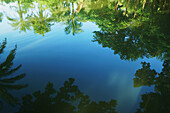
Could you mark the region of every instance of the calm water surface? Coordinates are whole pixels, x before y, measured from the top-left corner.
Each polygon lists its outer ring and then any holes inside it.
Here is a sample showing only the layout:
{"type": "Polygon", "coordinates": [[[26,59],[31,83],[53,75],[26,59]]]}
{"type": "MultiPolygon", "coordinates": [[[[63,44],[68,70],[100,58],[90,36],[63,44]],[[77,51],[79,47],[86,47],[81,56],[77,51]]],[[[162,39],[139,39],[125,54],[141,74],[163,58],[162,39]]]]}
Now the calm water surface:
{"type": "Polygon", "coordinates": [[[87,113],[170,113],[170,67],[169,63],[170,39],[170,21],[170,7],[168,1],[162,1],[158,0],[150,1],[139,1],[131,0],[125,1],[103,0],[86,0],[66,1],[62,0],[58,1],[52,0],[46,1],[30,0],[15,0],[11,1],[2,0],[0,3],[0,90],[0,112],[5,113],[87,113]]]}

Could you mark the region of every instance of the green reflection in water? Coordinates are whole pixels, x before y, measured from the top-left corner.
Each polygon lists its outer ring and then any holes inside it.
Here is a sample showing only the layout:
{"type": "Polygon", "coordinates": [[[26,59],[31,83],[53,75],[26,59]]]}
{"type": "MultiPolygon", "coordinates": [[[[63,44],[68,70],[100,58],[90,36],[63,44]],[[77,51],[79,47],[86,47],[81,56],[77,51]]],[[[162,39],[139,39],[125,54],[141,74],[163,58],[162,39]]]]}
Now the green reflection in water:
{"type": "Polygon", "coordinates": [[[117,104],[117,102],[116,100],[112,100],[108,102],[102,101],[97,102],[91,101],[88,95],[86,95],[79,90],[78,86],[74,85],[74,80],[75,79],[71,78],[67,81],[65,81],[64,86],[59,88],[59,89],[57,92],[55,88],[54,90],[53,83],[52,83],[49,82],[46,87],[44,92],[38,91],[34,92],[32,95],[27,95],[23,97],[23,102],[18,113],[42,113],[58,113],[56,112],[63,113],[116,113],[116,109],[115,108],[117,104]]]}
{"type": "MultiPolygon", "coordinates": [[[[117,100],[112,100],[109,102],[101,101],[97,102],[90,100],[89,96],[84,94],[79,90],[78,86],[74,85],[74,80],[75,79],[71,78],[67,81],[65,81],[64,86],[60,88],[57,90],[53,88],[53,83],[48,83],[46,87],[44,92],[38,91],[37,91],[30,95],[30,94],[23,96],[22,104],[20,105],[20,109],[17,113],[36,113],[38,112],[45,113],[49,112],[54,113],[52,112],[71,113],[116,113],[117,100]]],[[[159,73],[155,71],[156,70],[150,68],[150,63],[142,62],[142,68],[137,70],[135,75],[134,82],[134,87],[149,86],[150,86],[154,85],[155,89],[155,92],[153,92],[147,93],[142,95],[142,101],[140,104],[140,108],[137,109],[137,113],[160,113],[162,110],[164,113],[168,113],[170,110],[170,96],[169,98],[170,92],[170,71],[169,73],[170,69],[169,61],[165,60],[163,64],[163,67],[162,72],[159,73]],[[154,107],[155,109],[152,108],[154,107]]],[[[7,78],[5,77],[9,76],[16,71],[22,66],[20,65],[13,69],[10,68],[12,67],[15,56],[16,46],[10,53],[7,58],[4,62],[0,64],[0,97],[4,100],[11,105],[13,105],[18,104],[18,100],[9,93],[8,94],[8,90],[13,89],[17,90],[26,87],[26,85],[19,84],[19,85],[13,84],[17,81],[25,77],[25,74],[18,75],[13,77],[7,78]]],[[[4,49],[5,49],[7,43],[6,40],[1,44],[0,50],[0,54],[2,54],[4,49]]],[[[2,101],[1,103],[1,109],[2,107],[2,101]]]]}
{"type": "Polygon", "coordinates": [[[147,86],[155,85],[154,86],[155,92],[147,93],[143,95],[142,96],[142,102],[140,103],[140,107],[141,108],[137,109],[137,113],[162,113],[160,112],[169,113],[170,111],[170,96],[169,98],[170,92],[170,65],[168,60],[165,60],[163,64],[163,67],[162,72],[159,73],[154,70],[155,69],[150,69],[150,63],[143,62],[142,65],[143,65],[142,68],[136,71],[135,78],[133,79],[134,81],[134,87],[147,86]]]}
{"type": "Polygon", "coordinates": [[[18,5],[18,9],[17,12],[19,16],[19,20],[18,18],[12,18],[8,16],[7,15],[7,19],[10,21],[10,25],[13,27],[15,28],[13,29],[19,29],[21,31],[25,31],[25,33],[27,29],[30,30],[30,24],[28,20],[25,19],[29,17],[23,18],[23,14],[26,13],[27,13],[27,9],[25,8],[29,8],[24,5],[24,7],[23,5],[24,9],[22,8],[21,10],[21,3],[19,0],[17,4],[18,5]]]}
{"type": "MultiPolygon", "coordinates": [[[[140,107],[137,111],[139,113],[157,113],[161,112],[168,113],[170,110],[170,93],[169,56],[169,52],[170,48],[169,44],[170,36],[169,28],[170,24],[169,20],[170,20],[170,5],[167,0],[151,0],[153,1],[145,0],[122,0],[118,1],[112,0],[99,0],[95,1],[91,0],[76,0],[69,1],[59,0],[37,1],[39,0],[31,1],[19,0],[21,1],[17,1],[17,7],[16,7],[19,18],[13,18],[6,14],[11,26],[21,31],[33,30],[34,32],[44,36],[46,33],[51,31],[51,27],[56,23],[62,22],[66,26],[64,30],[66,34],[70,34],[75,35],[79,33],[83,32],[81,28],[83,26],[83,22],[88,22],[86,21],[94,22],[100,29],[100,31],[93,31],[94,35],[92,41],[97,42],[103,46],[110,48],[114,50],[114,54],[118,54],[122,60],[127,60],[134,61],[140,58],[148,57],[147,58],[157,57],[164,62],[162,72],[158,73],[153,69],[150,68],[150,64],[145,62],[142,63],[142,69],[137,70],[135,75],[134,82],[134,87],[147,86],[155,86],[155,92],[149,93],[142,95],[142,100],[140,107]]],[[[75,94],[77,92],[81,93],[77,88],[73,91],[68,89],[63,91],[59,91],[56,97],[52,97],[49,95],[55,93],[52,83],[49,83],[44,93],[37,92],[33,94],[36,100],[31,100],[32,96],[31,95],[23,97],[23,104],[19,112],[30,110],[43,110],[39,108],[43,106],[49,105],[50,109],[48,110],[60,111],[64,110],[62,105],[68,105],[68,111],[86,112],[84,109],[88,110],[87,105],[92,111],[97,112],[94,110],[99,110],[101,105],[106,106],[110,104],[108,103],[102,104],[90,101],[89,98],[86,98],[82,94],[78,99],[81,103],[81,99],[85,98],[82,102],[83,106],[79,108],[74,108],[70,103],[72,100],[72,98],[66,98],[69,100],[61,100],[67,97],[63,97],[59,98],[58,95],[61,93],[67,94],[70,91],[75,94]],[[40,104],[40,106],[36,106],[36,103],[36,102],[40,104]],[[59,109],[50,108],[54,106],[59,109]],[[45,98],[48,100],[43,100],[40,98],[45,98]],[[61,104],[61,108],[57,106],[61,104]],[[86,103],[87,99],[89,103],[86,103]],[[31,104],[35,105],[34,107],[31,104]]],[[[65,83],[64,87],[69,84],[71,88],[73,83],[73,79],[71,79],[65,83]]],[[[15,2],[15,0],[11,1],[5,1],[6,3],[15,2]]],[[[113,106],[114,108],[116,104],[114,102],[113,106]]],[[[0,19],[1,19],[2,15],[1,14],[0,19]]],[[[111,106],[107,109],[111,108],[111,106]]]]}
{"type": "MultiPolygon", "coordinates": [[[[101,30],[99,31],[94,31],[94,37],[93,41],[103,45],[103,47],[108,47],[114,50],[114,54],[118,54],[121,59],[134,61],[139,58],[150,57],[158,57],[161,59],[167,59],[169,50],[169,42],[170,36],[169,31],[170,21],[169,11],[170,9],[169,4],[165,1],[153,0],[155,1],[138,1],[131,0],[125,1],[113,1],[109,0],[105,1],[101,0],[95,1],[85,1],[81,0],[73,1],[63,1],[65,0],[58,1],[52,0],[48,1],[23,1],[21,0],[16,2],[18,6],[16,7],[19,18],[13,18],[7,15],[7,19],[8,19],[11,26],[21,31],[32,30],[36,33],[41,34],[42,36],[46,33],[51,31],[51,27],[57,22],[61,22],[66,26],[64,30],[66,34],[70,34],[74,35],[83,32],[81,28],[83,26],[82,22],[95,22],[101,30]]],[[[9,1],[3,1],[7,3],[9,1]]]]}
{"type": "MultiPolygon", "coordinates": [[[[81,30],[80,29],[81,25],[77,24],[76,20],[82,22],[89,21],[96,22],[96,23],[101,29],[103,31],[115,32],[115,30],[122,29],[129,27],[136,26],[140,26],[147,22],[151,21],[154,19],[152,18],[160,17],[160,13],[165,15],[169,13],[169,4],[165,1],[160,2],[159,0],[149,1],[144,0],[139,2],[139,0],[135,1],[135,0],[122,1],[112,0],[100,0],[96,1],[86,0],[67,1],[63,0],[58,1],[54,0],[46,1],[40,1],[36,0],[32,1],[19,0],[19,1],[16,0],[18,5],[18,7],[16,7],[18,14],[19,14],[21,23],[23,22],[23,14],[26,14],[25,20],[27,20],[27,22],[31,22],[31,26],[33,26],[33,30],[35,30],[35,33],[43,34],[50,31],[51,23],[52,22],[64,22],[71,26],[72,30],[72,34],[76,33],[74,27],[78,29],[78,34],[81,30]],[[32,12],[30,13],[26,12],[29,10],[33,11],[32,12]],[[37,13],[37,15],[34,11],[36,9],[37,13]],[[71,23],[69,22],[67,21],[71,21],[71,23]],[[35,28],[35,26],[37,27],[39,28],[35,28]],[[42,31],[44,28],[44,32],[42,31]],[[37,4],[34,3],[36,2],[37,4]],[[31,18],[28,17],[33,17],[31,18]]],[[[21,31],[25,31],[25,29],[20,29],[21,31]]],[[[9,3],[11,2],[9,2],[4,0],[4,2],[9,3]]],[[[68,32],[67,29],[66,32],[68,32]]]]}
{"type": "Polygon", "coordinates": [[[2,19],[3,15],[4,14],[0,13],[0,22],[2,22],[2,19]]]}
{"type": "MultiPolygon", "coordinates": [[[[12,96],[13,95],[8,92],[10,90],[17,90],[27,87],[27,85],[23,84],[15,84],[17,81],[25,77],[25,74],[24,73],[19,75],[13,76],[12,74],[17,71],[17,70],[21,68],[21,65],[17,66],[16,68],[12,68],[13,64],[13,61],[15,57],[15,52],[17,48],[17,45],[13,50],[12,49],[10,53],[7,57],[5,61],[0,63],[0,110],[2,110],[3,106],[3,102],[1,101],[4,101],[13,106],[17,104],[18,104],[18,99],[12,96]]],[[[5,48],[7,43],[6,38],[5,41],[1,44],[0,45],[0,54],[2,54],[5,48]]]]}

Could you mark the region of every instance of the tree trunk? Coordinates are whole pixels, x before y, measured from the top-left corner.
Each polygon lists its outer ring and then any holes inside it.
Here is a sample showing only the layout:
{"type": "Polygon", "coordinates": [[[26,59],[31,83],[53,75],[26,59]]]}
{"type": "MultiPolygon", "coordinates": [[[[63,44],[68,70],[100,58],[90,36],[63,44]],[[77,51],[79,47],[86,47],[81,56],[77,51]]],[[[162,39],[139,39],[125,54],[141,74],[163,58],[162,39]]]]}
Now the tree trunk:
{"type": "Polygon", "coordinates": [[[20,19],[22,22],[23,19],[21,6],[20,1],[18,1],[19,13],[20,19]]]}

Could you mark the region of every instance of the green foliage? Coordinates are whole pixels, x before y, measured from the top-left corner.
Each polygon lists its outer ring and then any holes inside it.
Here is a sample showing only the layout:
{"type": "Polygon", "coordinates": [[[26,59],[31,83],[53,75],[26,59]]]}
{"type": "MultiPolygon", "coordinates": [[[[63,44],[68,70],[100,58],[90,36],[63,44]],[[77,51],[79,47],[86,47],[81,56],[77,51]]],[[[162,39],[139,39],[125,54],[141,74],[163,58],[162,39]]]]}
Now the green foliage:
{"type": "Polygon", "coordinates": [[[146,94],[142,95],[142,100],[144,101],[140,103],[140,108],[139,110],[138,108],[136,113],[161,113],[161,112],[165,113],[169,113],[170,111],[170,104],[169,100],[170,100],[168,96],[167,95],[163,95],[159,93],[154,93],[153,92],[146,94]]]}
{"type": "MultiPolygon", "coordinates": [[[[23,31],[31,30],[33,27],[34,32],[44,36],[44,34],[51,31],[51,26],[56,22],[61,22],[66,25],[64,30],[66,34],[70,34],[75,35],[83,31],[81,27],[83,26],[82,22],[88,22],[86,21],[94,22],[100,29],[100,31],[94,31],[93,42],[97,42],[104,47],[107,47],[114,51],[114,54],[118,54],[122,60],[127,60],[134,61],[140,58],[149,57],[157,57],[164,61],[162,72],[159,73],[152,69],[149,63],[142,62],[142,68],[136,71],[134,82],[134,87],[147,86],[154,86],[156,92],[153,92],[142,95],[142,102],[140,103],[140,107],[137,111],[137,113],[170,113],[170,77],[169,73],[170,67],[169,63],[170,49],[169,42],[170,44],[170,34],[169,30],[170,22],[170,8],[168,0],[95,0],[51,0],[47,1],[43,0],[18,0],[18,7],[17,11],[19,18],[6,17],[10,21],[10,25],[16,29],[23,31]],[[35,1],[38,5],[38,10],[35,14],[33,11],[35,7],[33,3],[35,1]],[[32,14],[28,14],[28,10],[32,10],[32,14]],[[77,9],[75,9],[75,4],[77,5],[77,9]],[[49,13],[45,12],[49,11],[49,13]]],[[[100,101],[99,103],[90,100],[89,96],[82,93],[74,83],[74,79],[69,79],[58,91],[53,88],[53,83],[48,83],[44,92],[38,91],[30,95],[23,96],[23,103],[18,113],[35,113],[39,112],[43,113],[63,112],[70,113],[74,112],[75,113],[115,113],[116,101],[112,100],[109,102],[100,101]]],[[[22,79],[25,75],[23,74],[13,77],[5,78],[19,69],[22,65],[10,70],[15,54],[16,48],[11,51],[6,61],[1,64],[0,73],[0,96],[6,101],[11,104],[16,103],[16,99],[8,93],[8,89],[19,89],[25,87],[21,85],[12,85],[18,80],[22,79]],[[7,84],[13,84],[11,85],[5,85],[7,84]]],[[[6,41],[4,41],[0,48],[0,55],[6,46],[6,41]]],[[[6,2],[4,3],[16,2],[16,0],[0,0],[6,2]]],[[[0,14],[0,22],[2,19],[2,14],[0,14]]],[[[2,108],[2,103],[0,100],[0,108],[2,108]]]]}
{"type": "MultiPolygon", "coordinates": [[[[22,2],[20,1],[18,1],[18,7],[17,12],[19,16],[19,18],[12,18],[8,16],[7,15],[7,19],[11,22],[9,23],[13,28],[14,26],[14,30],[20,29],[18,30],[26,32],[26,30],[30,30],[30,22],[27,20],[28,18],[29,17],[23,18],[23,14],[27,13],[28,7],[29,9],[28,5],[26,5],[22,6],[22,2]]],[[[29,3],[24,3],[27,4],[29,3]]]]}
{"type": "MultiPolygon", "coordinates": [[[[165,19],[163,15],[167,15],[167,18],[169,18],[169,4],[158,0],[154,1],[150,1],[142,0],[143,1],[135,0],[126,0],[128,1],[120,0],[121,1],[109,0],[104,1],[102,0],[94,1],[88,0],[84,1],[78,0],[52,0],[48,1],[40,0],[42,1],[34,0],[18,0],[18,12],[20,16],[20,21],[18,18],[19,23],[15,22],[17,24],[12,24],[12,26],[21,31],[26,31],[26,29],[31,30],[29,26],[32,26],[35,32],[44,36],[45,33],[49,32],[53,22],[63,22],[67,25],[65,29],[66,35],[72,32],[73,36],[74,34],[82,32],[81,28],[82,26],[81,22],[85,22],[89,21],[94,22],[101,28],[101,31],[112,33],[115,33],[115,31],[125,29],[131,29],[135,26],[134,30],[139,27],[142,27],[146,25],[150,25],[150,28],[146,29],[151,29],[149,32],[159,34],[162,36],[165,34],[166,36],[170,34],[165,33],[168,29],[160,29],[161,24],[158,26],[159,23],[162,23],[163,20],[168,20],[170,19],[165,19]],[[33,13],[30,15],[26,12],[29,10],[34,10],[35,6],[33,3],[34,1],[38,3],[38,10],[39,10],[38,14],[33,13]],[[22,18],[23,13],[27,15],[26,18],[22,18]],[[48,10],[51,13],[45,14],[44,12],[48,10]],[[75,4],[77,4],[77,9],[75,9],[75,4]],[[156,18],[162,18],[161,20],[156,18]],[[20,22],[20,27],[18,27],[20,22]],[[156,32],[161,30],[161,32],[156,32]],[[156,27],[155,25],[156,22],[156,27]]],[[[4,0],[6,3],[10,3],[8,1],[4,0]]],[[[14,0],[10,2],[14,2],[14,0]]]]}
{"type": "Polygon", "coordinates": [[[155,91],[156,92],[147,93],[143,95],[142,96],[142,101],[140,104],[140,108],[138,108],[136,113],[161,113],[159,112],[169,113],[170,111],[170,96],[169,98],[170,92],[170,67],[169,60],[165,60],[163,64],[163,67],[162,72],[159,73],[154,70],[155,69],[150,69],[150,63],[143,62],[142,65],[143,65],[141,69],[137,70],[135,75],[134,82],[134,87],[147,86],[149,86],[154,85],[155,91]]]}
{"type": "Polygon", "coordinates": [[[150,64],[145,62],[140,63],[142,64],[142,68],[137,70],[134,76],[136,77],[132,80],[134,80],[134,87],[146,86],[150,86],[155,84],[155,80],[157,73],[154,69],[151,70],[150,68],[150,64]]]}
{"type": "Polygon", "coordinates": [[[73,37],[74,35],[79,33],[83,31],[82,30],[81,28],[82,24],[81,22],[79,23],[76,19],[72,18],[73,19],[68,19],[66,23],[64,23],[68,26],[65,27],[65,32],[66,34],[70,34],[72,32],[73,37]]]}
{"type": "MultiPolygon", "coordinates": [[[[13,73],[17,71],[19,68],[20,70],[21,65],[18,66],[18,67],[11,69],[11,68],[13,65],[13,61],[15,57],[15,52],[17,48],[17,45],[13,50],[12,49],[10,53],[7,57],[5,61],[0,63],[0,106],[1,110],[0,108],[1,111],[3,107],[3,103],[2,100],[13,106],[16,104],[18,104],[18,99],[17,99],[11,95],[8,91],[9,90],[18,90],[26,87],[28,85],[22,84],[16,84],[17,81],[25,77],[25,74],[21,74],[16,76],[13,76],[13,73]]],[[[7,43],[6,38],[2,44],[0,44],[0,54],[2,54],[5,48],[7,43]]]]}
{"type": "Polygon", "coordinates": [[[30,30],[30,23],[29,22],[22,19],[22,18],[21,16],[20,20],[11,18],[9,17],[6,18],[11,22],[10,25],[15,28],[14,30],[20,29],[18,30],[26,32],[26,30],[30,30]]]}
{"type": "Polygon", "coordinates": [[[139,58],[143,58],[144,56],[149,57],[149,56],[145,48],[144,47],[144,43],[137,37],[139,36],[137,33],[135,37],[133,30],[129,29],[121,29],[123,30],[118,30],[114,32],[116,33],[109,33],[100,31],[96,31],[93,33],[95,33],[93,41],[95,42],[96,41],[104,47],[108,47],[114,50],[114,54],[118,54],[122,60],[129,60],[134,61],[139,58]]]}
{"type": "Polygon", "coordinates": [[[70,77],[68,81],[65,81],[64,86],[60,87],[58,91],[55,91],[57,90],[53,88],[53,83],[49,82],[46,87],[44,92],[38,91],[35,92],[31,95],[27,95],[23,97],[23,102],[21,106],[19,111],[17,113],[60,113],[116,113],[116,112],[115,108],[117,104],[116,100],[112,100],[109,102],[101,101],[97,103],[93,101],[90,100],[89,96],[84,94],[79,90],[78,86],[74,85],[74,79],[70,77]]]}
{"type": "Polygon", "coordinates": [[[2,22],[2,19],[3,15],[4,14],[0,13],[0,22],[2,22]]]}
{"type": "MultiPolygon", "coordinates": [[[[134,61],[138,59],[138,58],[151,57],[157,57],[161,59],[168,59],[169,51],[169,43],[170,35],[168,31],[170,24],[168,21],[170,17],[168,12],[163,14],[156,10],[156,9],[161,6],[151,6],[155,3],[146,3],[145,7],[139,7],[143,5],[141,3],[137,3],[135,7],[134,7],[129,6],[131,1],[129,1],[129,3],[122,6],[124,7],[125,5],[126,10],[123,9],[121,10],[122,7],[120,5],[120,10],[114,11],[110,10],[114,8],[109,9],[109,7],[105,7],[99,11],[93,12],[93,14],[96,19],[92,20],[102,29],[99,31],[95,31],[94,34],[94,40],[92,41],[96,42],[96,41],[104,47],[108,47],[114,50],[114,54],[118,54],[119,55],[121,59],[134,61]],[[134,11],[128,11],[133,9],[134,8],[134,11]]],[[[167,9],[165,10],[168,10],[168,6],[167,9]]]]}

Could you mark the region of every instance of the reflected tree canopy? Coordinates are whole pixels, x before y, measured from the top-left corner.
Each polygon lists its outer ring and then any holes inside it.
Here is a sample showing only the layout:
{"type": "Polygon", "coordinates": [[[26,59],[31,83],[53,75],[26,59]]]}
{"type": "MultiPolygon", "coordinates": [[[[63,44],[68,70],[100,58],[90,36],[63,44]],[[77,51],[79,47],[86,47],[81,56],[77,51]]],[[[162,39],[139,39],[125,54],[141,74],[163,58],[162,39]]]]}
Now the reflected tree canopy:
{"type": "Polygon", "coordinates": [[[78,22],[78,16],[77,18],[78,14],[78,10],[77,13],[74,8],[75,7],[73,1],[71,4],[72,7],[70,8],[72,9],[69,19],[67,19],[65,23],[67,26],[66,25],[65,30],[66,34],[70,34],[72,31],[72,35],[78,34],[78,33],[82,32],[81,26],[82,28],[82,23],[80,22],[78,22]]]}
{"type": "Polygon", "coordinates": [[[130,3],[123,6],[119,6],[121,10],[120,10],[113,12],[112,10],[113,8],[109,9],[109,7],[104,8],[97,12],[95,13],[101,13],[98,20],[100,24],[98,25],[101,27],[101,31],[95,31],[94,40],[92,41],[97,41],[98,43],[103,45],[103,47],[108,47],[114,50],[114,54],[118,54],[119,55],[121,59],[134,61],[138,59],[138,58],[149,57],[156,57],[163,58],[167,57],[167,55],[169,51],[169,43],[170,35],[167,29],[169,29],[170,22],[167,21],[170,19],[169,12],[169,8],[170,8],[167,3],[166,7],[162,8],[162,12],[161,10],[161,6],[159,3],[158,7],[154,2],[143,3],[143,5],[137,1],[136,5],[137,6],[133,5],[134,11],[131,10],[133,9],[130,5],[130,3]],[[103,13],[104,10],[107,10],[107,13],[103,13]],[[127,10],[122,10],[125,8],[127,10]],[[128,5],[128,7],[125,6],[128,5]]]}
{"type": "MultiPolygon", "coordinates": [[[[1,62],[0,63],[0,110],[2,110],[3,106],[3,102],[7,102],[9,104],[13,106],[17,104],[18,104],[18,99],[12,96],[13,95],[9,93],[9,90],[18,90],[26,87],[28,85],[22,84],[16,84],[17,81],[25,77],[25,74],[24,73],[19,75],[14,76],[13,73],[15,73],[19,68],[20,70],[21,65],[17,66],[19,67],[12,68],[13,64],[13,61],[15,57],[15,53],[17,48],[17,45],[13,50],[12,49],[10,53],[7,57],[5,61],[1,62]]],[[[5,48],[7,43],[6,38],[2,44],[0,44],[0,55],[2,54],[5,48]]]]}
{"type": "MultiPolygon", "coordinates": [[[[32,30],[36,33],[43,35],[50,31],[52,26],[56,23],[62,22],[61,23],[66,26],[64,30],[66,34],[70,34],[74,35],[83,32],[82,27],[84,22],[90,21],[95,23],[100,29],[100,31],[94,31],[93,41],[103,45],[103,47],[108,47],[114,50],[114,54],[118,54],[121,59],[134,61],[140,58],[149,57],[157,57],[161,59],[167,58],[169,54],[169,43],[170,35],[169,31],[170,21],[170,7],[168,1],[164,0],[152,0],[154,1],[144,0],[99,0],[95,1],[91,0],[62,0],[58,1],[54,0],[47,1],[43,1],[33,0],[35,1],[27,0],[13,0],[13,2],[17,2],[17,12],[20,18],[12,18],[8,16],[11,26],[21,31],[32,30]]],[[[6,0],[2,0],[2,3],[10,3],[6,0]]]]}
{"type": "MultiPolygon", "coordinates": [[[[145,86],[154,87],[154,92],[147,93],[142,95],[142,102],[140,102],[140,108],[137,109],[137,113],[170,113],[170,67],[169,63],[170,49],[169,42],[170,44],[170,4],[168,0],[47,0],[49,1],[41,0],[1,0],[1,4],[9,4],[12,2],[17,4],[17,6],[13,6],[18,17],[12,17],[6,12],[0,14],[0,23],[2,20],[2,16],[6,16],[10,25],[17,30],[25,32],[33,29],[34,33],[44,36],[47,33],[51,31],[51,27],[57,23],[61,23],[65,26],[63,30],[66,34],[76,35],[82,32],[83,22],[92,22],[96,24],[100,30],[96,31],[93,31],[93,37],[92,41],[102,45],[104,47],[110,48],[117,55],[123,60],[135,61],[140,58],[151,58],[155,57],[163,61],[163,67],[162,72],[158,72],[154,69],[151,69],[151,64],[146,62],[142,62],[142,68],[137,70],[134,76],[133,83],[134,81],[134,87],[140,87],[145,86]]],[[[103,101],[97,102],[90,100],[89,96],[84,94],[79,90],[78,86],[74,85],[74,79],[70,77],[69,81],[65,81],[64,86],[58,90],[53,87],[53,83],[48,83],[44,92],[38,91],[23,97],[22,104],[18,113],[51,113],[55,112],[66,113],[116,113],[115,108],[117,104],[116,100],[112,100],[108,102],[103,101]]],[[[16,99],[8,92],[8,89],[20,89],[26,86],[24,85],[13,85],[16,81],[21,79],[26,75],[23,74],[12,77],[10,75],[19,69],[21,65],[11,70],[13,64],[12,62],[15,57],[16,46],[10,53],[5,61],[0,64],[0,99],[7,102],[12,105],[17,103],[16,99]]],[[[6,40],[0,46],[0,55],[6,46],[6,40]]],[[[0,100],[0,107],[2,106],[2,102],[0,100]]]]}
{"type": "Polygon", "coordinates": [[[38,2],[38,9],[39,11],[35,14],[36,13],[32,13],[30,17],[28,19],[31,24],[31,25],[33,28],[34,32],[42,35],[43,37],[44,35],[44,34],[52,30],[50,29],[53,24],[51,23],[51,19],[47,13],[45,12],[45,8],[43,6],[43,2],[39,1],[41,2],[38,2]]]}
{"type": "Polygon", "coordinates": [[[29,16],[30,15],[26,14],[28,9],[30,6],[29,5],[31,4],[27,3],[26,3],[22,1],[17,1],[18,8],[15,7],[13,8],[16,8],[16,11],[19,16],[19,18],[13,18],[9,16],[7,16],[8,21],[9,19],[9,23],[15,30],[19,29],[21,33],[21,31],[27,32],[25,31],[27,30],[31,30],[30,27],[31,26],[29,21],[27,20],[29,16]]]}
{"type": "Polygon", "coordinates": [[[54,89],[53,83],[49,82],[46,87],[44,92],[38,91],[35,92],[31,95],[29,94],[23,97],[23,102],[21,106],[19,111],[16,113],[116,113],[115,106],[116,108],[117,102],[116,100],[112,100],[109,102],[101,101],[97,102],[91,101],[88,95],[86,95],[79,90],[78,86],[74,85],[74,80],[73,78],[69,78],[69,80],[65,81],[64,86],[59,88],[59,90],[54,89]]]}
{"type": "Polygon", "coordinates": [[[147,93],[143,95],[142,96],[142,102],[140,103],[140,107],[141,108],[137,109],[137,113],[161,113],[159,112],[169,113],[170,111],[170,96],[169,98],[170,92],[170,67],[169,60],[165,60],[163,64],[163,67],[162,72],[159,73],[154,70],[155,69],[150,69],[150,63],[143,62],[142,65],[143,65],[141,69],[137,70],[135,75],[134,82],[134,87],[147,86],[155,85],[154,86],[155,92],[147,93]]]}
{"type": "Polygon", "coordinates": [[[150,63],[142,62],[141,65],[142,63],[142,68],[136,71],[135,76],[134,80],[133,78],[134,82],[134,87],[147,86],[149,86],[154,85],[157,73],[154,69],[150,69],[150,63]]]}

